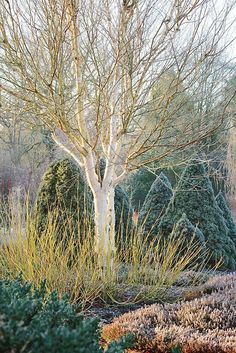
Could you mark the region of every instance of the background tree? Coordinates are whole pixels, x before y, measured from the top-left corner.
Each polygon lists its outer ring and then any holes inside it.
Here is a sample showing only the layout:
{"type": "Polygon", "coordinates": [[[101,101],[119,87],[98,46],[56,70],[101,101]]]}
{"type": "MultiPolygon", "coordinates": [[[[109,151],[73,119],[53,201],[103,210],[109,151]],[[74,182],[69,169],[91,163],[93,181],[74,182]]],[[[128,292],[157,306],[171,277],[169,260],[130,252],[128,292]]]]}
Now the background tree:
{"type": "MultiPolygon", "coordinates": [[[[0,105],[3,104],[5,109],[0,111],[0,158],[1,162],[0,173],[0,193],[6,200],[9,193],[10,194],[13,188],[20,187],[25,192],[29,194],[31,202],[35,199],[35,191],[37,189],[41,176],[44,172],[48,164],[54,160],[57,152],[56,145],[52,139],[50,131],[39,125],[37,126],[31,124],[24,119],[24,113],[19,108],[19,111],[14,111],[6,101],[0,97],[0,105]]],[[[15,101],[10,102],[12,103],[17,104],[17,98],[15,101]]]]}
{"type": "Polygon", "coordinates": [[[207,60],[212,64],[227,45],[227,41],[223,41],[231,25],[228,17],[234,3],[229,1],[222,7],[214,1],[196,0],[192,2],[159,0],[132,0],[127,3],[119,0],[112,1],[80,0],[28,0],[23,4],[17,0],[12,1],[0,0],[0,40],[1,44],[0,61],[1,69],[0,86],[8,107],[13,97],[18,99],[21,109],[25,111],[24,119],[36,124],[39,122],[53,133],[54,141],[75,160],[84,171],[87,182],[93,194],[95,214],[96,244],[98,252],[104,260],[104,253],[115,250],[115,226],[114,189],[129,172],[156,160],[160,161],[178,151],[207,137],[221,125],[227,105],[227,101],[223,102],[217,116],[208,111],[207,120],[204,113],[193,115],[191,121],[176,118],[171,106],[173,100],[181,94],[181,87],[194,92],[194,105],[198,99],[197,84],[202,77],[199,66],[207,60]],[[151,90],[163,76],[170,71],[176,75],[171,91],[167,90],[158,104],[161,112],[155,124],[148,124],[144,110],[152,99],[151,90]],[[102,183],[96,172],[96,163],[102,156],[106,162],[106,169],[102,183]]]}

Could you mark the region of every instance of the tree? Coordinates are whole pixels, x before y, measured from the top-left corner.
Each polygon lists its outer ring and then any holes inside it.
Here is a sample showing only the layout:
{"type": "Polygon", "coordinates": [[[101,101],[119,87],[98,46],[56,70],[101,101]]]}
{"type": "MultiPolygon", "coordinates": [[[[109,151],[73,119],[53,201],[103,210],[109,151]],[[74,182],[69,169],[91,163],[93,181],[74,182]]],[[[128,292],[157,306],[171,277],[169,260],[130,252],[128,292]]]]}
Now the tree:
{"type": "Polygon", "coordinates": [[[191,223],[201,229],[205,237],[206,245],[209,250],[210,262],[213,265],[222,260],[222,267],[235,269],[236,253],[235,245],[229,236],[229,231],[224,220],[223,213],[217,204],[215,198],[211,182],[207,174],[203,163],[198,160],[194,160],[188,165],[182,175],[172,199],[160,223],[159,229],[166,237],[171,232],[174,226],[179,220],[184,212],[191,223]]]}
{"type": "Polygon", "coordinates": [[[142,208],[140,212],[140,222],[144,222],[144,229],[149,232],[151,231],[152,235],[157,235],[159,223],[172,196],[172,188],[170,183],[168,179],[164,174],[165,173],[160,173],[160,175],[156,177],[156,179],[153,183],[146,197],[142,208]]]}
{"type": "Polygon", "coordinates": [[[231,238],[235,245],[236,247],[236,228],[232,215],[231,211],[227,204],[225,199],[223,193],[220,191],[216,197],[216,201],[223,214],[225,221],[227,228],[228,226],[229,232],[228,234],[230,238],[231,238]]]}
{"type": "Polygon", "coordinates": [[[227,102],[222,103],[220,114],[216,116],[208,113],[208,119],[202,114],[193,115],[191,121],[177,120],[171,106],[173,99],[181,106],[185,99],[174,99],[181,96],[181,87],[192,92],[193,104],[198,100],[197,83],[203,77],[198,67],[207,60],[212,64],[224,49],[220,43],[230,27],[229,16],[234,0],[223,7],[216,6],[214,1],[196,0],[192,2],[181,1],[151,0],[112,1],[80,0],[28,0],[23,4],[17,0],[12,1],[0,0],[0,30],[1,50],[0,54],[2,102],[4,109],[13,109],[11,97],[18,98],[21,109],[25,112],[24,118],[35,124],[39,123],[51,130],[55,142],[74,159],[83,170],[93,195],[95,215],[96,247],[102,261],[107,257],[103,254],[115,251],[115,228],[114,189],[124,178],[130,172],[153,161],[159,161],[205,138],[221,125],[224,117],[227,102]],[[159,104],[161,113],[154,124],[149,124],[145,110],[152,98],[151,92],[165,74],[171,71],[176,73],[175,81],[170,90],[166,88],[159,104]],[[106,169],[102,182],[96,172],[96,163],[102,157],[106,162],[106,169]]]}
{"type": "MultiPolygon", "coordinates": [[[[68,229],[69,235],[73,234],[77,237],[79,228],[81,237],[88,221],[93,228],[92,216],[94,211],[92,204],[93,196],[85,181],[81,170],[74,162],[69,159],[59,160],[50,165],[45,174],[39,187],[36,203],[37,227],[40,234],[46,230],[49,220],[57,223],[57,228],[58,240],[65,236],[68,229]],[[65,227],[66,222],[70,223],[68,228],[65,227]]],[[[116,240],[125,241],[132,229],[132,210],[128,196],[120,186],[115,187],[115,208],[116,222],[115,226],[116,236],[116,240]]],[[[100,162],[100,174],[103,178],[105,167],[104,160],[100,162]]]]}

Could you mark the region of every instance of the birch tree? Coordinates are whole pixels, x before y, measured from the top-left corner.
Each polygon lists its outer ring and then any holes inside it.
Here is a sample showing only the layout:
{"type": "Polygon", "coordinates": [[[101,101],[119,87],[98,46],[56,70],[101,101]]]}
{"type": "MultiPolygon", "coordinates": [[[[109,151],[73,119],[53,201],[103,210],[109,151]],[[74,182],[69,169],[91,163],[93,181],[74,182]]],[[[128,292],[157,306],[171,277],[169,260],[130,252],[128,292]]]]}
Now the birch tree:
{"type": "Polygon", "coordinates": [[[203,75],[208,75],[200,70],[206,60],[213,65],[214,61],[227,47],[226,35],[232,25],[228,19],[234,2],[226,1],[224,6],[217,8],[214,0],[39,0],[0,0],[0,59],[1,71],[0,75],[1,93],[6,103],[1,109],[18,109],[17,105],[11,106],[11,100],[17,100],[24,114],[24,119],[31,124],[41,124],[51,131],[54,141],[77,162],[83,171],[94,198],[96,242],[97,253],[102,256],[115,251],[114,234],[115,230],[114,189],[128,173],[153,161],[159,161],[204,139],[222,124],[227,104],[225,101],[217,115],[194,114],[189,121],[175,114],[185,103],[181,98],[183,89],[187,90],[196,105],[198,83],[203,75]],[[175,78],[170,90],[167,84],[155,104],[150,105],[153,87],[158,91],[158,82],[169,72],[175,72],[175,78]],[[159,114],[154,124],[149,124],[147,109],[153,105],[159,114]],[[102,157],[106,162],[105,174],[101,180],[97,166],[102,157]],[[172,108],[172,101],[178,101],[178,105],[172,108]]]}

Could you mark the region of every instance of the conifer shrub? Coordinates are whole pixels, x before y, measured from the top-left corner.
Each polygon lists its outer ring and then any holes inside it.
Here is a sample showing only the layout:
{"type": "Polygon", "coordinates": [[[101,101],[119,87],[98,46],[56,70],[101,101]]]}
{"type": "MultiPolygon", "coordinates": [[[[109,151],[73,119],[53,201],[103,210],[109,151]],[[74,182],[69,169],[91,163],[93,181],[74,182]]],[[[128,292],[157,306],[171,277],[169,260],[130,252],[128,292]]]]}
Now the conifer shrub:
{"type": "Polygon", "coordinates": [[[223,214],[215,199],[212,185],[207,174],[203,163],[196,160],[187,166],[182,175],[177,188],[172,198],[160,223],[159,228],[160,233],[165,237],[171,233],[174,226],[181,217],[183,213],[185,213],[190,222],[201,230],[205,237],[206,245],[209,250],[209,265],[215,265],[221,262],[221,268],[235,269],[236,257],[236,251],[235,246],[232,240],[229,236],[229,231],[226,225],[223,214]]]}
{"type": "Polygon", "coordinates": [[[216,200],[219,207],[223,213],[224,218],[226,223],[227,228],[228,226],[229,231],[228,235],[233,241],[236,247],[236,226],[234,222],[230,208],[228,206],[224,196],[222,192],[220,191],[216,197],[216,200]]]}
{"type": "Polygon", "coordinates": [[[204,246],[205,242],[205,238],[201,230],[196,226],[195,226],[190,222],[185,213],[183,213],[181,217],[178,222],[177,222],[173,231],[177,237],[183,235],[187,242],[190,242],[192,239],[194,242],[198,242],[200,245],[204,246]]]}
{"type": "MultiPolygon", "coordinates": [[[[71,305],[66,299],[59,299],[55,292],[47,297],[45,290],[45,285],[41,286],[40,290],[34,290],[30,284],[24,284],[21,280],[9,281],[0,281],[0,352],[23,353],[87,353],[101,353],[105,351],[99,346],[100,332],[97,320],[91,319],[84,319],[76,313],[76,307],[71,305]]],[[[131,339],[127,337],[111,344],[106,352],[111,353],[121,353],[131,344],[131,339]]]]}
{"type": "Polygon", "coordinates": [[[204,256],[206,255],[206,247],[204,234],[202,232],[197,226],[195,226],[190,222],[185,213],[183,213],[183,214],[179,220],[175,225],[172,231],[174,237],[178,239],[178,238],[182,237],[183,239],[182,252],[181,250],[179,255],[180,255],[190,247],[188,246],[192,246],[196,245],[200,251],[199,252],[198,260],[199,260],[204,256]]]}
{"type": "Polygon", "coordinates": [[[53,217],[53,213],[57,214],[57,219],[55,220],[57,224],[57,231],[59,240],[70,226],[70,234],[78,234],[79,220],[81,228],[84,226],[83,220],[91,217],[92,202],[91,195],[81,173],[79,168],[74,163],[68,159],[65,159],[54,163],[49,167],[44,176],[40,185],[36,202],[36,209],[38,228],[39,233],[44,232],[48,224],[49,214],[51,220],[53,217]]]}
{"type": "Polygon", "coordinates": [[[166,177],[164,173],[160,173],[152,184],[150,189],[146,197],[143,205],[140,212],[140,222],[144,224],[144,229],[149,232],[150,232],[154,235],[157,235],[158,229],[158,225],[172,196],[172,188],[168,178],[166,177]]]}
{"type": "Polygon", "coordinates": [[[156,178],[155,174],[150,172],[145,168],[141,168],[136,171],[136,172],[131,174],[127,179],[125,183],[125,188],[128,194],[131,199],[132,206],[137,210],[140,210],[142,207],[146,197],[152,185],[156,178]]]}

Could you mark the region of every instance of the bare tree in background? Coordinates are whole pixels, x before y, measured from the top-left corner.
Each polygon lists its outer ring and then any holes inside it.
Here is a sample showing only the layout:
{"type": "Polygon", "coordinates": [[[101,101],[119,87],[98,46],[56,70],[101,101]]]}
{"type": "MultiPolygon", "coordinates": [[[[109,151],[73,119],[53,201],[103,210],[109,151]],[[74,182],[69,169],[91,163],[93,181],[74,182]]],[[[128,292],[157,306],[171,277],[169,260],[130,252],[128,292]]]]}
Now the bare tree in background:
{"type": "Polygon", "coordinates": [[[1,90],[7,109],[18,109],[11,102],[12,97],[17,98],[24,113],[24,119],[36,124],[42,124],[52,131],[55,142],[75,160],[83,170],[94,197],[97,252],[102,255],[115,250],[114,237],[115,216],[114,209],[114,189],[129,172],[154,161],[161,160],[207,137],[220,126],[225,115],[226,101],[217,114],[212,116],[209,108],[206,115],[203,109],[199,110],[188,119],[176,113],[186,104],[183,91],[188,91],[192,98],[192,104],[197,105],[199,83],[208,79],[208,73],[201,69],[207,60],[209,66],[228,45],[224,39],[231,24],[227,19],[232,7],[229,1],[218,10],[213,0],[63,0],[28,0],[22,1],[0,0],[0,59],[1,71],[0,76],[1,90]],[[158,84],[170,72],[175,72],[174,81],[166,85],[153,99],[153,86],[158,92],[158,84]],[[101,179],[97,170],[100,158],[104,158],[106,162],[104,177],[101,179]],[[149,119],[151,105],[158,113],[150,125],[149,119]],[[149,104],[155,98],[155,104],[149,104]]]}

